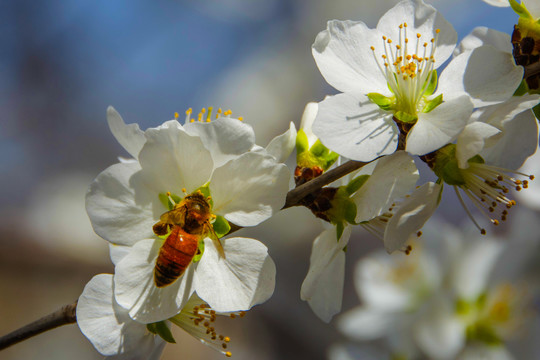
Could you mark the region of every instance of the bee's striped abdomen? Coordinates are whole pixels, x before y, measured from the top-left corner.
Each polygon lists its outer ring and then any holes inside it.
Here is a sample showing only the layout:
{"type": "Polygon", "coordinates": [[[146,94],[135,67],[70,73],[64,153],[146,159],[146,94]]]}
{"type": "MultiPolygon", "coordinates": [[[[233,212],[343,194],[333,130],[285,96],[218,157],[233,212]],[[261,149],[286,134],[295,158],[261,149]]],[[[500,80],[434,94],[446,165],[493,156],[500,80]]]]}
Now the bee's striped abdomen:
{"type": "Polygon", "coordinates": [[[179,226],[174,226],[171,233],[166,240],[159,252],[154,270],[154,280],[157,287],[163,287],[173,283],[176,279],[182,275],[191,262],[198,249],[198,242],[199,236],[187,233],[179,226]]]}

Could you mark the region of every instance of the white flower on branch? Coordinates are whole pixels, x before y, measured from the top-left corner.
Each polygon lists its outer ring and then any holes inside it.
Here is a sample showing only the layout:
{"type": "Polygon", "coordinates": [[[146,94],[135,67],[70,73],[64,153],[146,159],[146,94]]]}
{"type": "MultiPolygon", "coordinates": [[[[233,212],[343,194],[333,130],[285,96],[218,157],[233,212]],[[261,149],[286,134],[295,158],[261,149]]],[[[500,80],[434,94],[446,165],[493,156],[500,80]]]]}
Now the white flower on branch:
{"type": "Polygon", "coordinates": [[[505,101],[512,95],[522,79],[523,69],[514,64],[512,56],[489,46],[479,47],[463,53],[452,60],[439,78],[436,70],[451,56],[456,44],[457,36],[453,28],[434,8],[420,0],[404,0],[382,16],[376,29],[369,29],[363,22],[343,21],[329,21],[327,29],[318,35],[313,46],[313,55],[322,74],[327,82],[343,93],[327,98],[319,104],[319,112],[314,124],[314,132],[329,149],[354,160],[368,161],[382,155],[393,153],[399,144],[408,152],[415,155],[423,155],[437,149],[454,140],[464,127],[474,107],[481,107],[505,101]]]}
{"type": "MultiPolygon", "coordinates": [[[[216,239],[230,230],[228,221],[239,226],[254,226],[267,219],[283,205],[288,188],[289,172],[285,165],[276,162],[276,158],[254,144],[254,136],[252,128],[238,120],[224,117],[208,122],[189,122],[191,111],[187,112],[187,122],[183,127],[175,119],[143,132],[116,119],[111,126],[118,140],[135,159],[113,165],[101,173],[91,185],[87,195],[87,210],[95,230],[102,237],[114,244],[132,247],[123,251],[128,254],[117,262],[115,278],[115,300],[128,310],[131,317],[141,322],[150,323],[169,318],[181,310],[195,290],[216,311],[240,311],[267,300],[274,290],[275,266],[263,244],[256,240],[243,238],[216,239]],[[198,249],[179,272],[181,277],[172,280],[170,285],[157,286],[156,259],[165,240],[176,226],[178,233],[187,229],[186,221],[201,221],[198,232],[188,235],[197,238],[198,249]],[[207,208],[207,220],[187,216],[191,213],[183,208],[187,198],[200,197],[201,206],[207,208]],[[140,135],[122,137],[119,133],[133,131],[140,135]],[[142,136],[145,140],[141,148],[142,136]]],[[[285,145],[291,142],[278,140],[285,145]]]]}

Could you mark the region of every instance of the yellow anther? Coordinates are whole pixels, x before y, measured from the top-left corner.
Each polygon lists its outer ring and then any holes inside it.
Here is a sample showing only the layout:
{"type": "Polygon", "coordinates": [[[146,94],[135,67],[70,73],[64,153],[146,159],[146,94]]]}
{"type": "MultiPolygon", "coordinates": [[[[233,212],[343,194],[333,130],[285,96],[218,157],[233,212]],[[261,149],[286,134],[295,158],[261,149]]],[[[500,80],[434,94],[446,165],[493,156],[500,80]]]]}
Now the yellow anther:
{"type": "Polygon", "coordinates": [[[407,60],[411,60],[412,56],[411,55],[407,55],[406,59],[407,57],[407,60]]]}
{"type": "Polygon", "coordinates": [[[436,29],[436,31],[435,31],[437,34],[440,33],[440,29],[436,29]]]}
{"type": "Polygon", "coordinates": [[[416,35],[418,39],[422,36],[420,35],[422,34],[418,33],[416,35]]]}
{"type": "Polygon", "coordinates": [[[423,46],[426,47],[427,47],[428,43],[424,43],[423,46]]]}
{"type": "Polygon", "coordinates": [[[383,35],[382,38],[384,40],[388,39],[386,37],[386,36],[383,35]]]}
{"type": "Polygon", "coordinates": [[[177,119],[179,118],[179,113],[177,112],[174,113],[174,118],[177,119]]]}
{"type": "Polygon", "coordinates": [[[192,108],[188,108],[190,109],[187,109],[185,113],[187,116],[191,115],[192,111],[192,108]]]}
{"type": "Polygon", "coordinates": [[[403,24],[400,24],[399,27],[401,30],[403,28],[403,24]]]}
{"type": "Polygon", "coordinates": [[[230,342],[230,338],[228,337],[224,337],[223,341],[228,342],[226,343],[230,342]]]}
{"type": "Polygon", "coordinates": [[[376,47],[372,46],[370,47],[373,52],[375,49],[375,48],[376,47]]]}
{"type": "Polygon", "coordinates": [[[233,319],[237,316],[233,313],[231,313],[230,316],[231,319],[233,319]]]}
{"type": "Polygon", "coordinates": [[[232,353],[228,351],[228,352],[225,353],[226,357],[232,357],[232,353]]]}
{"type": "Polygon", "coordinates": [[[167,197],[170,197],[171,195],[171,193],[169,191],[166,193],[167,197]]]}
{"type": "MultiPolygon", "coordinates": [[[[182,188],[181,191],[184,193],[186,193],[186,188],[182,188]]],[[[197,308],[197,310],[198,310],[198,309],[197,308]]]]}
{"type": "Polygon", "coordinates": [[[408,43],[409,41],[409,39],[407,38],[405,38],[405,43],[408,43]]]}
{"type": "Polygon", "coordinates": [[[206,108],[203,107],[201,110],[202,115],[203,114],[206,113],[206,108]]]}
{"type": "Polygon", "coordinates": [[[401,46],[400,45],[396,45],[396,49],[399,50],[401,49],[401,46]]]}
{"type": "Polygon", "coordinates": [[[191,124],[192,123],[196,121],[193,119],[190,120],[191,124]]]}
{"type": "Polygon", "coordinates": [[[243,117],[238,117],[238,120],[243,121],[243,117]]]}
{"type": "Polygon", "coordinates": [[[388,44],[391,44],[392,42],[391,38],[390,40],[389,38],[387,41],[388,44]]]}

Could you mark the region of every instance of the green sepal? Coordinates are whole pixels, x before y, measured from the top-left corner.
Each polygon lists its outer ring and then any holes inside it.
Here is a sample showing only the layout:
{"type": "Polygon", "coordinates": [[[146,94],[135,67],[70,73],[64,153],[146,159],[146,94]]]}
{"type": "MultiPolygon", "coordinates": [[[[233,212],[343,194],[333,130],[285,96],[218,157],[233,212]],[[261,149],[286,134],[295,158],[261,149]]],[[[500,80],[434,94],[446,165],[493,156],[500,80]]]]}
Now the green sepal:
{"type": "Polygon", "coordinates": [[[317,140],[309,150],[316,158],[323,158],[327,156],[330,152],[330,150],[323,145],[320,140],[317,140]]]}
{"type": "Polygon", "coordinates": [[[529,92],[529,88],[525,80],[522,80],[519,86],[515,91],[513,95],[514,96],[522,96],[529,92]]]}
{"type": "Polygon", "coordinates": [[[308,150],[309,146],[309,142],[304,130],[300,129],[297,133],[296,142],[296,149],[298,154],[302,153],[308,150]]]}
{"type": "Polygon", "coordinates": [[[325,171],[338,159],[339,155],[325,147],[318,139],[317,142],[308,150],[302,151],[304,152],[297,151],[297,164],[299,167],[306,168],[320,167],[325,171]]]}
{"type": "Polygon", "coordinates": [[[501,338],[498,336],[493,327],[486,323],[480,321],[476,323],[471,325],[466,328],[466,339],[470,341],[478,341],[490,345],[500,345],[502,342],[501,338]]]}
{"type": "Polygon", "coordinates": [[[220,238],[224,236],[229,232],[231,228],[229,222],[222,216],[218,215],[212,225],[215,233],[220,238]]]}
{"type": "Polygon", "coordinates": [[[429,83],[428,83],[424,85],[425,86],[424,95],[428,96],[433,94],[436,88],[438,79],[438,75],[436,70],[432,70],[430,76],[431,74],[429,83]]]}
{"type": "Polygon", "coordinates": [[[532,17],[524,5],[520,4],[515,0],[509,0],[510,5],[514,12],[519,15],[520,18],[524,18],[531,19],[532,17]]]}
{"type": "Polygon", "coordinates": [[[351,180],[346,186],[345,189],[349,196],[353,194],[361,188],[365,182],[369,179],[370,175],[360,175],[351,180]]]}
{"type": "Polygon", "coordinates": [[[466,315],[471,311],[472,307],[468,302],[462,299],[458,299],[455,303],[455,310],[456,314],[461,315],[466,315]]]}
{"type": "Polygon", "coordinates": [[[423,113],[427,113],[431,111],[441,104],[443,101],[443,94],[440,94],[440,95],[429,101],[428,101],[422,110],[423,113]]]}
{"type": "Polygon", "coordinates": [[[193,258],[193,262],[197,262],[202,258],[205,248],[205,246],[204,239],[201,239],[198,243],[198,250],[194,257],[193,258]]]}
{"type": "Polygon", "coordinates": [[[534,106],[532,110],[533,110],[534,116],[535,114],[536,119],[540,121],[540,104],[535,106],[534,106]]]}
{"type": "Polygon", "coordinates": [[[356,205],[350,197],[346,189],[346,186],[341,186],[338,190],[335,195],[333,200],[331,202],[332,208],[326,212],[326,214],[332,223],[336,225],[341,222],[346,221],[351,224],[355,224],[356,212],[357,212],[356,205]]]}
{"type": "Polygon", "coordinates": [[[446,183],[450,185],[464,185],[465,181],[462,175],[457,161],[456,154],[456,144],[449,144],[444,147],[438,150],[437,149],[435,160],[433,167],[434,173],[446,183]]]}
{"type": "Polygon", "coordinates": [[[386,110],[387,111],[392,109],[394,101],[392,98],[390,98],[378,93],[368,93],[367,96],[371,102],[372,102],[379,106],[382,110],[386,110]]]}
{"type": "Polygon", "coordinates": [[[418,116],[413,114],[410,114],[406,112],[402,111],[398,111],[394,113],[394,115],[395,117],[402,122],[407,123],[414,123],[418,120],[418,116]]]}
{"type": "Polygon", "coordinates": [[[165,341],[169,343],[176,343],[171,331],[165,322],[166,321],[159,321],[161,322],[151,323],[146,325],[147,329],[152,333],[158,335],[165,341]]]}
{"type": "Polygon", "coordinates": [[[343,222],[337,222],[336,225],[336,238],[338,243],[342,235],[344,230],[344,226],[343,222]]]}
{"type": "Polygon", "coordinates": [[[476,155],[468,159],[468,163],[473,164],[473,163],[484,164],[485,162],[485,161],[480,155],[476,155]]]}
{"type": "Polygon", "coordinates": [[[161,193],[157,195],[160,201],[169,211],[174,209],[174,205],[179,203],[180,201],[181,203],[182,198],[176,195],[171,193],[169,198],[166,193],[161,193]],[[171,199],[175,202],[173,203],[172,201],[171,203],[171,199]]]}

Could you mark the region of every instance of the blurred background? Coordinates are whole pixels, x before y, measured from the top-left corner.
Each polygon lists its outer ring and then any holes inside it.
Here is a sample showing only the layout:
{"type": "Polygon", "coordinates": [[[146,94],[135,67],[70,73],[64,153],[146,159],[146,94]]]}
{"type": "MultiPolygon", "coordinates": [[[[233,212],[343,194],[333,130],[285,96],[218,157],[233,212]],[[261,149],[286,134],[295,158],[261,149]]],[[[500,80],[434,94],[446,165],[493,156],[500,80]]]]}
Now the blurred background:
{"type": "MultiPolygon", "coordinates": [[[[330,19],[362,20],[373,28],[382,14],[397,2],[393,0],[256,0],[130,1],[126,0],[62,1],[0,1],[0,268],[0,331],[2,335],[76,300],[93,274],[113,272],[106,242],[93,233],[84,209],[84,195],[89,184],[97,174],[126,154],[115,141],[106,124],[106,107],[112,104],[128,123],[138,122],[143,129],[157,125],[190,107],[196,111],[208,105],[230,109],[255,128],[258,144],[265,146],[271,138],[286,130],[291,120],[298,126],[305,104],[335,92],[322,78],[311,55],[311,43],[330,19]]],[[[297,208],[284,211],[259,227],[239,234],[260,238],[269,248],[278,270],[275,294],[268,302],[253,309],[245,319],[222,322],[221,332],[231,335],[233,356],[237,359],[324,359],[329,345],[342,338],[332,324],[323,324],[299,298],[300,287],[308,268],[312,241],[322,228],[306,209],[297,208]]],[[[102,359],[74,324],[45,333],[1,352],[1,359],[102,359]]],[[[454,25],[461,39],[476,26],[482,25],[510,33],[517,18],[510,9],[490,7],[479,0],[433,0],[432,4],[454,25]]],[[[379,241],[361,229],[354,233],[349,249],[343,309],[349,309],[359,302],[352,285],[352,268],[356,259],[368,251],[382,246],[379,241]]],[[[180,331],[175,331],[177,344],[167,346],[162,359],[217,359],[223,357],[180,331]]],[[[449,199],[438,211],[438,215],[457,222],[461,216],[449,199]]]]}

